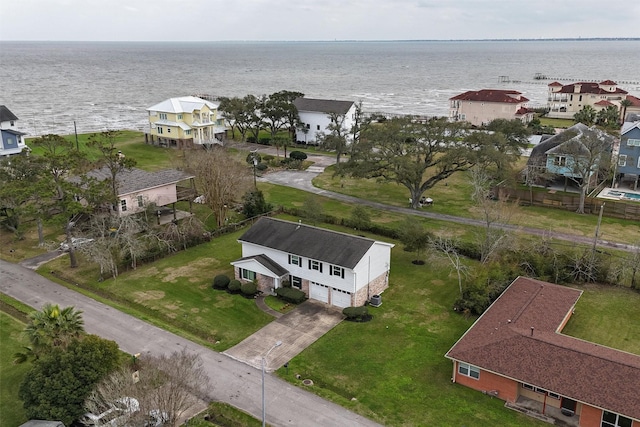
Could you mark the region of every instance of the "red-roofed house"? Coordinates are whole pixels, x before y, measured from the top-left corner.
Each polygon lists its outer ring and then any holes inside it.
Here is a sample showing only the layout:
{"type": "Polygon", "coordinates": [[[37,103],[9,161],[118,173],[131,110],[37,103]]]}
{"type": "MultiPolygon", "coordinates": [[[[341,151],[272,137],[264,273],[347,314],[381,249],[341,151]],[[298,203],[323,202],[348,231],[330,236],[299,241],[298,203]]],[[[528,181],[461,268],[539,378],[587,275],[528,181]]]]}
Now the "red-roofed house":
{"type": "Polygon", "coordinates": [[[469,91],[450,98],[450,102],[449,119],[455,121],[466,121],[476,126],[480,126],[488,123],[495,119],[506,119],[510,120],[517,119],[522,120],[524,124],[530,122],[533,118],[533,111],[527,108],[526,104],[529,100],[518,91],[508,90],[483,89],[478,91],[469,91]]]}
{"type": "Polygon", "coordinates": [[[627,114],[634,113],[632,114],[640,115],[640,98],[631,95],[627,95],[626,100],[630,102],[630,105],[623,109],[622,113],[625,115],[624,119],[626,119],[627,114]]]}
{"type": "Polygon", "coordinates": [[[445,355],[454,362],[452,381],[505,400],[507,406],[526,413],[534,412],[539,418],[562,421],[555,424],[584,427],[640,427],[640,356],[560,334],[573,312],[582,291],[519,276],[455,344],[445,355]]]}
{"type": "Polygon", "coordinates": [[[579,82],[566,85],[562,85],[557,82],[553,82],[548,85],[548,105],[549,110],[548,117],[555,118],[571,118],[586,105],[590,105],[597,111],[605,108],[610,105],[614,105],[620,108],[620,102],[627,97],[628,92],[618,87],[615,81],[606,80],[599,83],[591,82],[579,82]],[[610,103],[603,106],[602,101],[607,101],[610,103]]]}

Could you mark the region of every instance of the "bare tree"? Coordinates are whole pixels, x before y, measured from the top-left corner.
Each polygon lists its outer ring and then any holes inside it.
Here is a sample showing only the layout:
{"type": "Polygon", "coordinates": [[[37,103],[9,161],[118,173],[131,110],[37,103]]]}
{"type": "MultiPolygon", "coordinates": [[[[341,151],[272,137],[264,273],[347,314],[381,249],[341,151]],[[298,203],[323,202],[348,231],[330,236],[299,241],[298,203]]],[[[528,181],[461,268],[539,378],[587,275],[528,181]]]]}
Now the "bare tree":
{"type": "Polygon", "coordinates": [[[185,350],[168,355],[144,356],[136,361],[135,366],[126,366],[114,372],[98,384],[85,402],[85,410],[98,415],[111,408],[117,408],[121,414],[117,419],[118,425],[143,426],[152,418],[158,419],[168,426],[176,426],[181,415],[199,402],[206,392],[209,382],[200,356],[185,350]]]}
{"type": "Polygon", "coordinates": [[[204,202],[212,211],[215,216],[218,227],[224,225],[228,208],[241,199],[251,186],[251,173],[244,164],[231,157],[227,152],[220,148],[214,147],[205,151],[197,150],[186,151],[185,155],[186,169],[195,175],[195,179],[198,190],[204,197],[204,202]]]}
{"type": "Polygon", "coordinates": [[[460,256],[457,250],[455,243],[450,239],[438,236],[429,240],[429,246],[435,255],[436,255],[440,258],[444,257],[451,265],[452,269],[456,271],[459,286],[460,296],[462,297],[463,293],[462,282],[462,276],[466,274],[468,269],[466,265],[461,262],[460,256]]]}
{"type": "Polygon", "coordinates": [[[506,224],[510,222],[515,211],[516,204],[509,202],[507,198],[503,197],[499,194],[494,194],[493,184],[492,180],[483,168],[475,167],[470,170],[471,180],[473,187],[472,199],[475,203],[477,208],[482,216],[484,226],[478,234],[477,238],[481,256],[481,263],[486,264],[496,252],[508,244],[510,235],[499,225],[506,224]]]}

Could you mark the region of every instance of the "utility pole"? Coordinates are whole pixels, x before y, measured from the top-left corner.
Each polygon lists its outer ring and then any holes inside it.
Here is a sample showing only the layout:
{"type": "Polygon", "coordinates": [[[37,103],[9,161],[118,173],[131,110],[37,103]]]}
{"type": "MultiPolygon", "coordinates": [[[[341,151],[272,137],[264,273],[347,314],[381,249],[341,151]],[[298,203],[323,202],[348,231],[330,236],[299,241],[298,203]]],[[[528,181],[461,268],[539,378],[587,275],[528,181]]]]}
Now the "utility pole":
{"type": "Polygon", "coordinates": [[[74,119],[74,129],[76,144],[77,151],[79,151],[79,147],[78,136],[77,131],[76,122],[74,119]]]}
{"type": "Polygon", "coordinates": [[[600,227],[604,209],[605,203],[602,203],[600,210],[596,228],[595,233],[592,251],[595,253],[596,249],[597,242],[600,230],[600,227]]]}

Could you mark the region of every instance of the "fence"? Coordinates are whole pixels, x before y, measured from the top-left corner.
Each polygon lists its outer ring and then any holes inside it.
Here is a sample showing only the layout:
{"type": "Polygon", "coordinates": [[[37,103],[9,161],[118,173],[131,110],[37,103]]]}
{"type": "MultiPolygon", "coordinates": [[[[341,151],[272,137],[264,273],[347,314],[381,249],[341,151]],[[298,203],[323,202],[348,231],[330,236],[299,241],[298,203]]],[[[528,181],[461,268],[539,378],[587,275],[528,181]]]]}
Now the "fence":
{"type": "MultiPolygon", "coordinates": [[[[507,197],[512,200],[518,200],[520,205],[529,205],[547,207],[551,207],[575,212],[578,208],[580,198],[579,194],[570,194],[562,192],[558,193],[537,191],[534,189],[533,193],[526,189],[518,189],[501,187],[494,189],[494,194],[500,194],[501,197],[507,197]]],[[[632,220],[640,220],[640,203],[629,202],[616,200],[610,200],[598,199],[594,197],[586,197],[584,209],[585,213],[598,215],[601,204],[606,203],[603,216],[607,217],[632,220]]]]}

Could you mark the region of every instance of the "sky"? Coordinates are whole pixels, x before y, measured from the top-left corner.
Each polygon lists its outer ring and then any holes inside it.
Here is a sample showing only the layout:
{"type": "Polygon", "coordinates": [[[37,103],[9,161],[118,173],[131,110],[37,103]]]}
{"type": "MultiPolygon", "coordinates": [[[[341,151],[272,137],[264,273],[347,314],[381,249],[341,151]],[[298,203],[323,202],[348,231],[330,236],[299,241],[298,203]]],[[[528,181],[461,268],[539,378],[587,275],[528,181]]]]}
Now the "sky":
{"type": "Polygon", "coordinates": [[[320,40],[421,40],[539,38],[640,37],[640,1],[633,0],[321,0],[0,0],[0,40],[103,41],[297,41],[320,40]]]}

